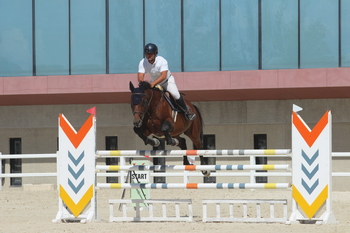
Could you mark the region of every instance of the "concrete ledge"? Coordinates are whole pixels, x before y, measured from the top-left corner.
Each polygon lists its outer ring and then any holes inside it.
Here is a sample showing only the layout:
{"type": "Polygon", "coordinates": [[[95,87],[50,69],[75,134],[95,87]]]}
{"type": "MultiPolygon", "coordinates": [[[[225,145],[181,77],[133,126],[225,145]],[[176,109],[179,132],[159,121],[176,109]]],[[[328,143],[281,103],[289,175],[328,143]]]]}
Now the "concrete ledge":
{"type": "Polygon", "coordinates": [[[54,190],[54,184],[24,184],[23,186],[23,190],[26,191],[43,191],[54,190]]]}

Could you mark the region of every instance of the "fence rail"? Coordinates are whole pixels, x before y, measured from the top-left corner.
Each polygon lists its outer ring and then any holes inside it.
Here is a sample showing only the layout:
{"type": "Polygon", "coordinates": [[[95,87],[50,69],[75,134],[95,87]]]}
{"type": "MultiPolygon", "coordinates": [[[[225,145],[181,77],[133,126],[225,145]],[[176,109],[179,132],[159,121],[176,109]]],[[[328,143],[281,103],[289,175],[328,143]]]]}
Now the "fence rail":
{"type": "MultiPolygon", "coordinates": [[[[252,182],[257,176],[262,177],[281,177],[279,176],[287,177],[291,177],[293,173],[286,171],[288,172],[257,172],[253,170],[248,172],[227,172],[223,173],[217,172],[212,173],[211,176],[220,177],[226,176],[243,177],[250,177],[252,182]]],[[[57,158],[57,153],[35,154],[0,154],[0,167],[2,167],[2,160],[7,159],[27,159],[50,158],[57,158]]],[[[5,178],[18,177],[57,177],[57,172],[46,172],[38,173],[40,172],[30,173],[3,173],[1,168],[0,177],[1,179],[5,178]]],[[[261,152],[253,154],[237,155],[218,155],[215,157],[246,158],[250,158],[250,165],[256,165],[254,157],[271,157],[278,158],[291,157],[291,155],[263,155],[261,152]]],[[[128,172],[110,172],[108,173],[97,173],[97,177],[126,177],[128,172]]],[[[155,173],[150,173],[150,177],[174,177],[179,176],[180,172],[159,172],[155,173]]],[[[350,152],[332,152],[332,158],[350,158],[350,152]]],[[[332,177],[350,177],[350,172],[332,172],[332,177]]],[[[188,177],[201,177],[203,176],[201,172],[192,172],[184,171],[188,177]]],[[[108,155],[108,151],[103,151],[103,157],[125,158],[131,157],[129,153],[126,157],[122,156],[108,155]]],[[[171,154],[167,155],[159,152],[158,155],[153,155],[150,157],[180,157],[178,156],[171,154]]],[[[213,152],[208,151],[206,156],[211,157],[213,152]]],[[[251,150],[242,150],[240,151],[251,152],[251,150]]],[[[0,185],[0,190],[2,190],[2,185],[0,185]]],[[[236,150],[230,150],[235,152],[236,154],[236,150]]],[[[139,157],[139,155],[134,157],[139,157]]]]}

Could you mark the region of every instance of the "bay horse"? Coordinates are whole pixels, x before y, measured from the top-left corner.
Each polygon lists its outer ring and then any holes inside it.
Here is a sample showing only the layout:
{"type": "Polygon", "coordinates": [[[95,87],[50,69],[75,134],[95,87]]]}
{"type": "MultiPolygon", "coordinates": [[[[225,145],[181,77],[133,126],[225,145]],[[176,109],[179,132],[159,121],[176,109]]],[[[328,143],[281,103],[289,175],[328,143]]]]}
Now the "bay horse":
{"type": "MultiPolygon", "coordinates": [[[[177,146],[182,150],[187,150],[186,139],[179,135],[184,134],[190,138],[194,145],[194,149],[203,149],[203,120],[200,111],[196,106],[185,100],[186,104],[192,112],[196,114],[196,118],[192,121],[187,120],[183,113],[179,114],[174,110],[166,99],[165,93],[157,88],[152,88],[149,82],[144,81],[139,83],[139,87],[135,88],[131,81],[129,85],[131,93],[131,108],[133,116],[133,128],[135,133],[144,141],[145,145],[160,146],[160,141],[156,138],[160,138],[165,137],[166,145],[177,146]],[[150,135],[157,137],[149,138],[150,135]]],[[[190,165],[186,155],[183,159],[183,165],[190,165]]],[[[204,176],[210,176],[210,171],[202,171],[204,176]]],[[[203,156],[200,156],[201,164],[206,165],[203,156]]]]}

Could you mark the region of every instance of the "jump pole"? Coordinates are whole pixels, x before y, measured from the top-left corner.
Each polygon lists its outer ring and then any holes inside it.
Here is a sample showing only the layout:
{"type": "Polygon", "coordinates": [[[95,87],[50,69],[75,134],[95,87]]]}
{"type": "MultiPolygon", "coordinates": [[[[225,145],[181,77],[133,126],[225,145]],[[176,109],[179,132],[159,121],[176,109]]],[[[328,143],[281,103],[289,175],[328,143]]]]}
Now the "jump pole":
{"type": "Polygon", "coordinates": [[[144,165],[128,165],[124,166],[118,165],[96,165],[96,170],[99,171],[103,170],[108,171],[152,171],[173,170],[188,171],[209,170],[213,170],[217,171],[222,170],[288,170],[290,165],[277,165],[267,164],[265,165],[152,165],[148,166],[144,165]]]}

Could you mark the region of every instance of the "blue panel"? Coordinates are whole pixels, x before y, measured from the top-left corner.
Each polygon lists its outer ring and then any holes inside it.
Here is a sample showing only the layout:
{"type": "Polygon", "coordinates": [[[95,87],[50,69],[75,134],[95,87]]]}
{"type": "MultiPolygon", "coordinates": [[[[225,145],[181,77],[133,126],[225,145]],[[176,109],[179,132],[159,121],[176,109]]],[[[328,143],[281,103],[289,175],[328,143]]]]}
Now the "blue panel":
{"type": "Polygon", "coordinates": [[[46,1],[48,0],[35,0],[35,19],[36,25],[35,29],[36,51],[36,75],[69,75],[69,30],[68,1],[54,0],[46,1]]]}
{"type": "MultiPolygon", "coordinates": [[[[120,0],[109,1],[109,73],[137,73],[138,65],[139,62],[143,56],[143,0],[134,0],[130,1],[120,0]]],[[[136,74],[135,79],[136,81],[136,74]]]]}
{"type": "Polygon", "coordinates": [[[349,44],[350,38],[350,13],[349,15],[350,9],[350,1],[342,1],[341,4],[341,65],[344,67],[350,67],[350,42],[349,44]]]}
{"type": "Polygon", "coordinates": [[[262,55],[262,69],[287,69],[298,68],[298,1],[272,0],[264,0],[262,3],[262,55]]]}
{"type": "Polygon", "coordinates": [[[216,71],[220,70],[220,66],[219,27],[219,1],[210,0],[205,2],[204,5],[202,0],[184,0],[184,71],[216,71]]]}
{"type": "Polygon", "coordinates": [[[249,70],[258,69],[258,0],[247,0],[243,1],[239,0],[222,0],[222,70],[249,70]]]}
{"type": "Polygon", "coordinates": [[[102,74],[106,73],[106,27],[105,20],[106,22],[105,7],[105,0],[71,0],[71,70],[71,74],[102,74]]]}
{"type": "Polygon", "coordinates": [[[169,65],[169,69],[173,72],[181,72],[181,2],[172,0],[146,0],[145,3],[145,43],[155,43],[158,47],[159,51],[159,55],[163,56],[167,60],[169,65]]]}
{"type": "Polygon", "coordinates": [[[304,68],[338,67],[338,1],[332,0],[301,0],[300,19],[300,67],[304,68]]]}
{"type": "Polygon", "coordinates": [[[0,76],[29,76],[33,75],[32,44],[32,1],[30,0],[17,1],[9,0],[1,0],[0,3],[0,70],[0,76]]]}

